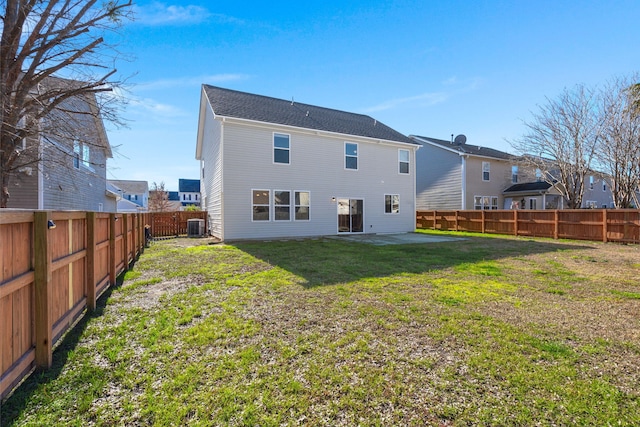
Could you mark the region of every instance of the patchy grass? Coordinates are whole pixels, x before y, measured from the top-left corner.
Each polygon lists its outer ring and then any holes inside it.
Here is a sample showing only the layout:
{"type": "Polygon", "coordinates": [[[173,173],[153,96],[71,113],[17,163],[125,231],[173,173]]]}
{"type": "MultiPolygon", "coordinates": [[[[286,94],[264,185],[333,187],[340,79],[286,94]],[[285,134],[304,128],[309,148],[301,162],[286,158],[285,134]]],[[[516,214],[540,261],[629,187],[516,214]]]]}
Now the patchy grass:
{"type": "Polygon", "coordinates": [[[2,407],[2,425],[366,425],[640,425],[640,342],[638,264],[640,250],[635,246],[467,235],[464,241],[377,247],[328,239],[281,242],[247,242],[234,245],[192,246],[197,240],[178,240],[153,243],[120,287],[112,290],[101,302],[100,308],[67,337],[55,354],[54,369],[31,377],[2,407]]]}

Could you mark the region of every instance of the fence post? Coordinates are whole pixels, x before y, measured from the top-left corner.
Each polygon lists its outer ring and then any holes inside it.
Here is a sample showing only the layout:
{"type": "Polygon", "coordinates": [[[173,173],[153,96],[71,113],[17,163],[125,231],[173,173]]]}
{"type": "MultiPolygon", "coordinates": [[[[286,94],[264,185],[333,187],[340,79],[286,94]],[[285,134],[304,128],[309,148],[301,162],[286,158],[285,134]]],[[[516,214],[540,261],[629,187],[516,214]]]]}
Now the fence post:
{"type": "Polygon", "coordinates": [[[36,340],[35,347],[35,361],[37,366],[43,368],[50,368],[52,364],[52,329],[50,309],[51,309],[50,299],[51,271],[51,253],[49,250],[49,212],[40,211],[34,213],[34,274],[35,336],[36,340]]]}
{"type": "Polygon", "coordinates": [[[96,307],[96,294],[95,271],[96,245],[96,212],[87,212],[86,218],[87,230],[87,256],[86,260],[87,270],[86,284],[87,300],[87,306],[89,311],[94,311],[96,307]]]}
{"type": "Polygon", "coordinates": [[[437,228],[437,212],[435,209],[433,212],[433,230],[436,230],[437,228]]]}
{"type": "Polygon", "coordinates": [[[129,269],[129,237],[128,239],[129,233],[129,214],[124,213],[122,217],[123,222],[122,226],[123,230],[123,254],[124,264],[123,266],[125,272],[129,269]]]}
{"type": "Polygon", "coordinates": [[[485,212],[483,209],[481,214],[482,224],[481,231],[484,235],[485,231],[485,212]]]}
{"type": "Polygon", "coordinates": [[[602,218],[603,226],[602,231],[603,237],[602,235],[602,240],[605,244],[608,240],[607,235],[608,230],[608,226],[607,221],[608,221],[607,216],[607,210],[603,208],[602,213],[602,218]]]}
{"type": "Polygon", "coordinates": [[[559,237],[559,211],[557,208],[554,212],[554,239],[558,239],[559,237]]]}
{"type": "Polygon", "coordinates": [[[109,229],[109,276],[110,286],[115,285],[116,281],[116,269],[117,265],[116,258],[116,215],[113,213],[110,214],[109,229]]]}
{"type": "Polygon", "coordinates": [[[457,233],[458,229],[459,212],[457,209],[455,212],[455,230],[457,233]]]}
{"type": "Polygon", "coordinates": [[[518,209],[515,209],[513,210],[514,214],[514,236],[518,236],[518,209]]]}

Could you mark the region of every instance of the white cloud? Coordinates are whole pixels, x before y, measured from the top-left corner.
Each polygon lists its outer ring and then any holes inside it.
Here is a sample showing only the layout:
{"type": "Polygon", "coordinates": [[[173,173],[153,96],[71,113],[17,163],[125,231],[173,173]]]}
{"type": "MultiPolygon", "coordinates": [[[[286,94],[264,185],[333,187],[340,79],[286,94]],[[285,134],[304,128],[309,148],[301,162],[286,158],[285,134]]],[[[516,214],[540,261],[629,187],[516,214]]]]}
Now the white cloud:
{"type": "Polygon", "coordinates": [[[129,107],[143,113],[150,114],[154,117],[170,118],[179,117],[183,117],[188,115],[186,112],[179,108],[169,104],[165,104],[154,100],[150,98],[133,98],[129,100],[129,107]]]}
{"type": "Polygon", "coordinates": [[[483,79],[478,77],[468,79],[464,81],[460,81],[455,75],[441,82],[442,86],[448,87],[447,91],[430,92],[408,97],[392,99],[371,107],[363,109],[365,113],[370,113],[394,109],[408,105],[413,107],[417,106],[422,107],[440,104],[457,95],[479,89],[483,82],[483,79]]]}
{"type": "Polygon", "coordinates": [[[135,22],[147,25],[171,25],[194,24],[206,21],[212,14],[204,7],[193,5],[169,5],[159,2],[155,2],[149,5],[135,7],[135,22]]]}
{"type": "Polygon", "coordinates": [[[394,109],[407,104],[416,104],[424,106],[429,106],[438,104],[447,100],[450,95],[444,92],[435,92],[431,93],[426,93],[414,96],[393,99],[384,102],[375,106],[370,107],[363,110],[367,113],[376,112],[387,110],[394,109]]]}
{"type": "Polygon", "coordinates": [[[243,74],[238,74],[228,73],[226,74],[205,75],[197,76],[190,76],[171,79],[163,79],[141,83],[135,86],[135,91],[155,90],[191,86],[198,86],[202,84],[215,84],[246,79],[249,77],[243,74]]]}

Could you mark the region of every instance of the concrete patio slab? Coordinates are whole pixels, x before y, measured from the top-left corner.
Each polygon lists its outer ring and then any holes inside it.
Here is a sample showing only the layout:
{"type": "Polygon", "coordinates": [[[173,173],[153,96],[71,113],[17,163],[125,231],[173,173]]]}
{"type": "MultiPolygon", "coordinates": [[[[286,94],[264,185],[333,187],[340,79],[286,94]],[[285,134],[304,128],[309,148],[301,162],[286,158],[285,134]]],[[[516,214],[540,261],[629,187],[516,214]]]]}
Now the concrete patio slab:
{"type": "Polygon", "coordinates": [[[414,244],[419,244],[445,242],[461,241],[466,239],[462,238],[443,236],[436,236],[417,233],[399,233],[395,234],[355,234],[336,236],[327,236],[327,238],[339,240],[344,240],[352,242],[356,242],[365,243],[373,245],[414,244]]]}

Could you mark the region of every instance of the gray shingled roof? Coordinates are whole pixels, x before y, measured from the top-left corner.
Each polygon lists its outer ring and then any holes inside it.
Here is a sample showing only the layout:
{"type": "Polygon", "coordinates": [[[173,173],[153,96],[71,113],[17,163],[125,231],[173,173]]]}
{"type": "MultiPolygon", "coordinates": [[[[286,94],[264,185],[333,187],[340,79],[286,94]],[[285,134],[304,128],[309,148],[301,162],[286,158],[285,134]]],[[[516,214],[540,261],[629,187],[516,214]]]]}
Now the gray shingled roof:
{"type": "Polygon", "coordinates": [[[117,187],[122,190],[126,193],[131,194],[145,194],[148,190],[148,181],[120,180],[108,180],[108,183],[117,187]]]}
{"type": "Polygon", "coordinates": [[[417,144],[404,135],[366,115],[351,113],[307,104],[231,90],[208,85],[202,85],[214,112],[217,116],[230,117],[330,132],[413,144],[417,144]]]}
{"type": "Polygon", "coordinates": [[[516,158],[514,155],[490,148],[473,145],[464,143],[465,144],[459,144],[445,140],[415,135],[410,135],[410,138],[417,138],[434,143],[453,150],[468,154],[475,155],[497,158],[499,159],[512,160],[516,158]]]}
{"type": "Polygon", "coordinates": [[[528,192],[546,191],[551,187],[550,183],[542,181],[535,181],[537,182],[532,182],[515,184],[507,188],[503,193],[528,192]]]}
{"type": "Polygon", "coordinates": [[[179,191],[182,192],[200,192],[200,180],[192,179],[179,179],[179,191]]]}

